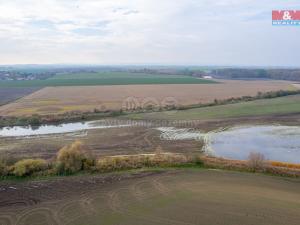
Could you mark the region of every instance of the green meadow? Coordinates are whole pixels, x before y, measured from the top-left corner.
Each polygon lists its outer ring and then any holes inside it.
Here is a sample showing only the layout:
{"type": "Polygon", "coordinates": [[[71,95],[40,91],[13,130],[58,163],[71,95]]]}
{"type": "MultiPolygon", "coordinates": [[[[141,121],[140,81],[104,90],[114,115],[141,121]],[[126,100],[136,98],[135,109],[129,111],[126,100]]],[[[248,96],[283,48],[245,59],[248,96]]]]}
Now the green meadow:
{"type": "Polygon", "coordinates": [[[196,108],[184,110],[179,110],[172,112],[163,112],[142,113],[132,114],[125,116],[133,119],[152,119],[179,120],[183,120],[187,119],[191,120],[210,119],[217,119],[238,117],[249,116],[257,116],[282,114],[291,113],[300,113],[300,95],[296,95],[292,96],[289,96],[270,99],[264,99],[246,102],[232,104],[213,106],[196,108]]]}

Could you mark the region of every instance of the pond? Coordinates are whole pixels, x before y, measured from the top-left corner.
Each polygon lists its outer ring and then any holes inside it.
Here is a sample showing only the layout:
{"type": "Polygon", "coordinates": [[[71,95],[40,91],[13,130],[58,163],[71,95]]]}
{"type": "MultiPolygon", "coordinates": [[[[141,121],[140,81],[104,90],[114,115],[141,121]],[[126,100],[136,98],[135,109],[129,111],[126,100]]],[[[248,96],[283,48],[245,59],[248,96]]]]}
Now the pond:
{"type": "Polygon", "coordinates": [[[161,132],[160,138],[164,140],[201,140],[205,144],[204,149],[208,154],[229,159],[246,160],[251,152],[258,152],[263,154],[267,160],[295,163],[300,163],[300,127],[292,126],[279,126],[270,125],[266,126],[254,126],[234,127],[226,130],[222,129],[218,131],[206,133],[192,129],[180,129],[172,127],[163,127],[155,128],[161,132]]]}
{"type": "Polygon", "coordinates": [[[300,127],[294,126],[247,126],[245,127],[234,127],[224,131],[213,133],[210,135],[207,148],[213,155],[231,159],[238,159],[242,160],[247,159],[250,152],[257,152],[261,153],[269,160],[296,163],[300,163],[300,127]]]}

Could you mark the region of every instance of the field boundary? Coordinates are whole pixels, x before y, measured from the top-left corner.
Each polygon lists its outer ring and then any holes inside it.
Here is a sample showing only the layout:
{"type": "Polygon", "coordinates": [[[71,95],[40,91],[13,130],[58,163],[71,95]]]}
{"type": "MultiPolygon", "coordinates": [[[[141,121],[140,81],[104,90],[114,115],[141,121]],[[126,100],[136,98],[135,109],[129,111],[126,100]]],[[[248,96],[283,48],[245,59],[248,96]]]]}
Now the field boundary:
{"type": "MultiPolygon", "coordinates": [[[[130,171],[135,171],[147,169],[175,169],[192,168],[217,169],[234,171],[267,174],[277,176],[300,178],[300,164],[296,164],[268,161],[264,161],[261,167],[252,167],[248,160],[234,160],[200,154],[188,154],[163,152],[163,153],[127,155],[115,155],[102,157],[93,162],[86,158],[83,162],[88,163],[88,166],[84,166],[75,171],[62,170],[61,166],[56,168],[58,164],[55,162],[46,162],[45,160],[37,159],[32,159],[20,160],[14,165],[9,167],[5,167],[0,162],[0,181],[5,181],[19,179],[23,180],[38,179],[43,179],[48,177],[76,175],[83,173],[98,174],[103,174],[115,172],[130,171]],[[32,167],[34,162],[40,162],[31,168],[29,167],[23,169],[30,171],[29,172],[15,173],[16,169],[19,169],[21,163],[29,161],[32,167]]],[[[83,163],[82,165],[87,165],[83,163]]]]}

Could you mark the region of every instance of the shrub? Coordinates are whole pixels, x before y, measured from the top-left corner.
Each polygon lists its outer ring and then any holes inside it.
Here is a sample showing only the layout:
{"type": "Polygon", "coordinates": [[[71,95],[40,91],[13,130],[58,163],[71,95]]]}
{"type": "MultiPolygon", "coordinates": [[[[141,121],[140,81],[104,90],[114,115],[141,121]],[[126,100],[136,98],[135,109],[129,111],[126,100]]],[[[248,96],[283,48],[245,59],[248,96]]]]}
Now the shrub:
{"type": "Polygon", "coordinates": [[[41,159],[23,159],[25,160],[18,161],[13,167],[13,173],[14,175],[22,177],[23,176],[28,176],[33,174],[33,173],[41,171],[46,169],[47,167],[47,163],[45,160],[41,159]]]}
{"type": "Polygon", "coordinates": [[[95,157],[90,154],[86,155],[85,156],[85,157],[82,162],[83,162],[83,170],[95,170],[96,161],[95,157]]]}
{"type": "Polygon", "coordinates": [[[33,126],[39,126],[41,123],[41,121],[39,117],[35,115],[31,116],[33,117],[28,118],[28,124],[32,125],[33,126]]]}
{"type": "Polygon", "coordinates": [[[89,154],[85,151],[83,149],[83,145],[80,141],[76,141],[70,145],[63,147],[59,152],[58,151],[56,168],[58,173],[60,174],[64,173],[65,174],[71,174],[79,171],[85,169],[89,169],[93,166],[95,165],[95,159],[89,154]]]}
{"type": "Polygon", "coordinates": [[[7,174],[8,173],[6,164],[4,162],[0,161],[0,177],[6,176],[7,174]]]}
{"type": "Polygon", "coordinates": [[[21,117],[17,119],[15,123],[16,126],[23,126],[28,125],[28,123],[27,118],[21,117]]]}
{"type": "Polygon", "coordinates": [[[248,165],[250,169],[256,171],[256,170],[260,170],[264,169],[266,164],[264,155],[261,153],[255,152],[251,152],[248,157],[248,165]]]}
{"type": "Polygon", "coordinates": [[[196,155],[192,156],[189,160],[190,161],[195,164],[195,165],[199,167],[203,167],[204,166],[204,162],[202,158],[198,155],[196,155]]]}

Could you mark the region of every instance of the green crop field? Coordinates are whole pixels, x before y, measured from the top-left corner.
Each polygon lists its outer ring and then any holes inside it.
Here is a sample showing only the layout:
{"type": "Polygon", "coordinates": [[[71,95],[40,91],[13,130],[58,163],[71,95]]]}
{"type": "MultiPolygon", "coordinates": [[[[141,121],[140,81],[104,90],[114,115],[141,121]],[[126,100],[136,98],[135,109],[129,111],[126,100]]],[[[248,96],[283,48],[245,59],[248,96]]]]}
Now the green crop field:
{"type": "Polygon", "coordinates": [[[80,86],[103,85],[116,85],[139,84],[201,84],[216,83],[215,81],[196,78],[194,77],[175,75],[156,75],[139,73],[117,72],[98,72],[96,73],[89,73],[59,74],[55,76],[45,80],[11,81],[0,81],[0,87],[35,87],[58,86],[80,86]]]}
{"type": "Polygon", "coordinates": [[[93,72],[89,73],[64,73],[58,74],[48,80],[67,79],[71,79],[69,78],[76,79],[111,79],[116,78],[114,79],[121,78],[144,78],[146,79],[151,78],[155,78],[159,79],[164,78],[179,78],[184,79],[189,78],[189,77],[181,75],[162,75],[150,74],[140,73],[120,72],[93,72]]]}
{"type": "Polygon", "coordinates": [[[215,106],[207,107],[197,108],[185,110],[180,110],[172,112],[158,112],[138,114],[133,114],[126,116],[132,119],[157,119],[178,120],[182,120],[189,119],[193,120],[204,119],[211,119],[226,118],[248,116],[256,116],[272,114],[296,113],[300,113],[300,95],[296,95],[294,96],[290,96],[271,99],[265,99],[257,100],[249,102],[245,102],[233,104],[215,106]]]}

